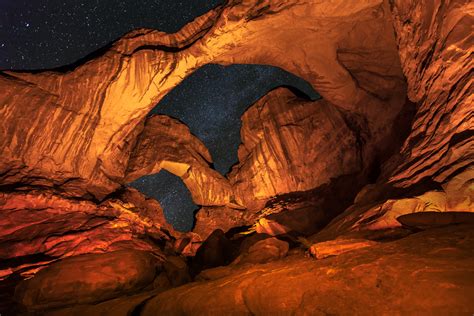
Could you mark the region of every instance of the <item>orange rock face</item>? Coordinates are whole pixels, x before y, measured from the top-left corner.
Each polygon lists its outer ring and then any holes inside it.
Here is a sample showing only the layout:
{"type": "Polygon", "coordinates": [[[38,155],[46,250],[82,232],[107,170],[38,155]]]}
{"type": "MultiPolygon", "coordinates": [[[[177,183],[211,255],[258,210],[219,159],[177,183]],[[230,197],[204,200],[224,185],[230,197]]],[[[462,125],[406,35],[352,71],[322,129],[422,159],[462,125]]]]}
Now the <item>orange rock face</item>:
{"type": "Polygon", "coordinates": [[[149,241],[144,237],[151,236],[156,240],[171,241],[175,238],[171,234],[177,235],[165,221],[158,203],[151,200],[147,201],[137,191],[123,194],[122,199],[130,202],[124,202],[118,199],[107,200],[101,205],[86,201],[79,201],[71,200],[44,193],[32,193],[0,194],[0,259],[6,263],[0,272],[0,278],[4,278],[13,273],[20,273],[26,276],[33,274],[38,270],[59,259],[89,253],[101,253],[130,248],[152,252],[157,256],[163,258],[163,250],[159,245],[149,241]],[[23,260],[15,261],[16,258],[25,258],[23,260]]]}
{"type": "Polygon", "coordinates": [[[200,251],[219,264],[220,256],[238,240],[223,233],[234,228],[268,234],[275,237],[259,241],[240,253],[233,265],[200,272],[200,281],[158,294],[137,296],[123,306],[134,314],[273,314],[277,313],[326,314],[367,313],[367,307],[376,314],[405,313],[472,313],[474,298],[472,217],[474,210],[472,71],[472,5],[470,1],[400,0],[330,1],[232,0],[200,17],[173,35],[140,28],[128,34],[80,64],[59,69],[34,72],[0,71],[0,208],[0,281],[18,273],[27,278],[49,265],[23,285],[22,304],[50,308],[68,288],[66,304],[97,303],[93,293],[105,294],[100,300],[132,293],[148,283],[161,289],[191,281],[188,266],[178,254],[194,255],[202,242],[216,229],[220,229],[200,251]],[[181,122],[162,115],[147,117],[150,110],[173,88],[198,68],[209,63],[244,63],[276,65],[307,80],[324,99],[310,102],[281,87],[273,91],[249,108],[243,116],[238,162],[226,178],[211,168],[212,159],[206,147],[181,122]],[[182,178],[196,203],[202,206],[193,233],[178,234],[166,223],[159,203],[121,186],[142,176],[165,169],[182,178]],[[106,276],[95,279],[93,270],[84,279],[72,278],[68,262],[82,261],[80,255],[95,257],[98,252],[105,256],[91,263],[106,276]],[[121,266],[108,275],[108,266],[116,267],[115,251],[133,249],[149,254],[124,257],[125,273],[121,266]],[[398,145],[410,120],[403,120],[404,110],[414,103],[416,115],[401,150],[398,145]],[[164,267],[165,273],[155,279],[151,255],[164,267]],[[86,284],[81,300],[75,300],[77,286],[86,284]],[[304,257],[301,243],[320,261],[304,257]],[[59,289],[47,284],[54,279],[59,289]],[[63,279],[59,271],[69,272],[63,279]]]}
{"type": "MultiPolygon", "coordinates": [[[[429,222],[426,227],[436,226],[437,218],[442,222],[449,222],[450,215],[435,215],[429,220],[430,215],[416,214],[422,212],[474,212],[474,190],[472,186],[474,171],[472,167],[474,151],[472,133],[473,119],[472,78],[471,74],[473,63],[469,57],[472,53],[472,45],[468,44],[471,34],[465,31],[472,18],[469,12],[472,5],[466,1],[455,1],[447,3],[440,3],[433,1],[391,1],[395,28],[403,69],[408,81],[408,93],[411,100],[417,103],[417,111],[410,133],[399,154],[385,166],[384,177],[375,185],[369,187],[361,192],[353,205],[333,221],[319,234],[313,237],[317,240],[325,240],[334,238],[340,235],[355,234],[377,239],[385,234],[393,235],[404,234],[399,218],[410,218],[429,222]]],[[[470,214],[458,218],[468,220],[470,214]]]]}
{"type": "Polygon", "coordinates": [[[474,124],[474,104],[472,70],[474,63],[472,56],[473,50],[471,29],[473,20],[472,13],[472,2],[463,0],[445,2],[428,0],[422,1],[401,1],[393,0],[392,7],[395,28],[403,70],[408,82],[408,94],[411,100],[418,103],[417,112],[410,134],[402,150],[403,160],[396,170],[392,173],[391,181],[400,186],[407,186],[417,182],[426,177],[442,183],[474,162],[473,128],[474,124]]]}
{"type": "Polygon", "coordinates": [[[335,107],[323,100],[315,101],[306,101],[293,95],[290,91],[280,87],[264,97],[243,114],[242,121],[242,127],[241,131],[242,143],[239,148],[239,164],[234,167],[232,172],[228,177],[233,185],[236,195],[240,197],[248,207],[258,204],[259,200],[265,202],[270,198],[280,194],[298,191],[306,191],[327,183],[337,174],[341,175],[355,173],[363,169],[360,154],[361,147],[354,132],[347,126],[344,115],[335,107]]]}
{"type": "Polygon", "coordinates": [[[63,260],[41,271],[33,278],[24,282],[16,290],[17,299],[25,306],[32,309],[56,308],[69,305],[99,302],[115,296],[119,293],[130,293],[141,289],[153,282],[156,272],[156,267],[160,262],[147,252],[131,250],[112,252],[107,254],[89,254],[63,260]]]}
{"type": "Polygon", "coordinates": [[[147,301],[141,315],[173,314],[237,314],[241,315],[262,314],[302,314],[313,315],[354,313],[355,314],[392,314],[396,312],[403,314],[447,314],[451,313],[458,314],[469,313],[474,307],[474,259],[472,255],[474,240],[472,226],[460,226],[422,232],[398,241],[383,243],[341,254],[334,257],[318,260],[295,255],[282,260],[252,266],[216,268],[215,273],[207,272],[207,279],[167,291],[147,301]]]}
{"type": "Polygon", "coordinates": [[[189,189],[194,202],[199,205],[209,206],[218,205],[222,206],[230,203],[233,193],[229,181],[208,165],[213,162],[208,150],[198,138],[191,134],[189,129],[183,123],[163,115],[157,115],[147,119],[141,131],[134,151],[129,160],[125,181],[130,182],[144,175],[157,173],[164,169],[180,177],[189,189]]]}

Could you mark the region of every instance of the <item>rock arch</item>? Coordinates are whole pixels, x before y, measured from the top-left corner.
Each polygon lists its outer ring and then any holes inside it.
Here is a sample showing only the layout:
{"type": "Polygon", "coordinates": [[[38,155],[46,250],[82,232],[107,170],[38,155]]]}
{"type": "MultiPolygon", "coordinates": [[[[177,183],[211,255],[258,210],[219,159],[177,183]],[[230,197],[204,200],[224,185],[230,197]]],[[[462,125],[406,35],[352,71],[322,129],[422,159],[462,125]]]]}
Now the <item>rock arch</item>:
{"type": "MultiPolygon", "coordinates": [[[[356,6],[345,1],[313,3],[302,2],[282,3],[267,0],[254,3],[250,1],[232,1],[205,14],[172,35],[153,30],[141,29],[133,31],[78,65],[54,70],[31,72],[5,71],[0,73],[0,100],[3,105],[0,116],[6,124],[1,131],[0,144],[2,159],[0,166],[1,182],[6,185],[23,185],[60,187],[65,194],[76,196],[91,196],[100,199],[116,189],[126,180],[128,161],[137,140],[139,129],[150,109],[168,92],[190,74],[203,65],[211,63],[228,64],[267,64],[280,67],[305,79],[332,105],[349,114],[363,117],[371,136],[366,142],[367,147],[384,147],[383,139],[391,128],[391,122],[404,102],[405,90],[393,33],[386,5],[380,1],[367,1],[356,6]],[[290,17],[292,28],[281,28],[280,25],[287,25],[290,17]]],[[[366,160],[370,160],[371,150],[366,150],[366,160]]]]}

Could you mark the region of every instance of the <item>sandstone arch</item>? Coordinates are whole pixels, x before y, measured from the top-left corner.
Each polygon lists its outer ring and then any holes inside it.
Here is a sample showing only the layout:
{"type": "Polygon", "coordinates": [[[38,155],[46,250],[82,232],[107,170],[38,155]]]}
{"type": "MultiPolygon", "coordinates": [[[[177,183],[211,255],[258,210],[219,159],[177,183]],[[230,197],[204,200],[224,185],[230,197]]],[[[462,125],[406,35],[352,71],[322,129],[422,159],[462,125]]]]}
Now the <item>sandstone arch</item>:
{"type": "MultiPolygon", "coordinates": [[[[126,176],[126,167],[137,138],[137,128],[151,108],[169,91],[191,73],[203,65],[210,63],[228,64],[232,63],[267,64],[279,67],[304,78],[332,105],[348,114],[362,117],[369,135],[365,146],[384,149],[383,139],[404,102],[405,90],[387,7],[381,0],[364,1],[356,5],[345,1],[310,3],[300,1],[289,3],[268,0],[255,3],[248,1],[232,1],[207,13],[187,25],[179,33],[167,34],[153,30],[142,29],[131,32],[81,64],[70,68],[36,72],[3,71],[0,77],[2,106],[0,116],[6,124],[1,130],[2,160],[0,164],[1,182],[7,185],[49,186],[60,187],[65,194],[75,196],[93,196],[100,199],[120,186],[126,176]],[[291,28],[280,28],[288,23],[291,18],[291,28]]],[[[365,154],[368,161],[374,150],[366,150],[365,154]]]]}

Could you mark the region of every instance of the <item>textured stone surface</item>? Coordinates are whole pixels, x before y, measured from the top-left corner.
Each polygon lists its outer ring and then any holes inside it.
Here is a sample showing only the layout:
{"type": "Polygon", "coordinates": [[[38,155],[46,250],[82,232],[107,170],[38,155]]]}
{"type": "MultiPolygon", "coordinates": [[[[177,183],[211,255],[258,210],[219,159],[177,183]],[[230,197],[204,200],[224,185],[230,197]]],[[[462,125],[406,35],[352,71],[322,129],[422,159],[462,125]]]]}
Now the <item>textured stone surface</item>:
{"type": "Polygon", "coordinates": [[[323,259],[327,257],[340,255],[340,254],[367,247],[370,247],[376,245],[376,242],[360,239],[336,239],[330,241],[313,244],[310,248],[309,251],[312,256],[317,259],[323,259]]]}
{"type": "Polygon", "coordinates": [[[79,201],[62,198],[51,194],[34,192],[30,193],[0,194],[0,257],[3,262],[0,277],[3,278],[15,272],[27,275],[33,274],[39,269],[58,259],[89,253],[99,253],[131,248],[153,252],[158,256],[163,257],[163,247],[151,241],[147,236],[165,243],[173,241],[180,234],[173,231],[169,224],[165,222],[161,208],[156,201],[145,199],[141,194],[134,190],[129,190],[122,194],[121,198],[129,202],[116,199],[107,200],[100,205],[87,201],[79,201]]]}
{"type": "Polygon", "coordinates": [[[474,213],[464,212],[419,212],[417,213],[408,214],[397,217],[397,220],[404,226],[421,229],[428,229],[434,227],[439,227],[456,224],[474,224],[474,213]]]}
{"type": "Polygon", "coordinates": [[[107,300],[119,295],[124,295],[138,291],[151,284],[157,273],[157,265],[159,261],[150,254],[145,252],[132,250],[125,250],[103,254],[90,254],[73,257],[62,260],[42,270],[31,279],[23,281],[17,286],[15,294],[16,298],[22,305],[31,310],[53,308],[77,304],[92,303],[107,300]]]}
{"type": "Polygon", "coordinates": [[[236,195],[245,200],[245,205],[250,206],[261,200],[265,201],[274,196],[281,194],[298,191],[306,191],[327,183],[336,175],[335,170],[340,175],[355,173],[362,169],[362,163],[360,155],[361,148],[354,131],[347,126],[344,117],[339,110],[323,100],[313,101],[307,101],[299,98],[285,88],[280,88],[271,92],[246,111],[242,117],[242,126],[241,131],[242,143],[238,150],[239,162],[228,177],[233,185],[236,195]]]}
{"type": "Polygon", "coordinates": [[[202,207],[196,214],[196,220],[193,232],[197,234],[204,240],[214,231],[217,229],[221,229],[225,232],[234,227],[249,225],[252,221],[252,214],[248,212],[233,208],[225,207],[202,207]]]}
{"type": "MultiPolygon", "coordinates": [[[[289,233],[312,234],[339,212],[347,209],[310,240],[298,239],[318,257],[339,254],[319,260],[304,257],[302,248],[288,251],[286,246],[265,247],[275,239],[257,240],[260,236],[248,238],[241,246],[240,263],[250,262],[254,265],[238,264],[202,271],[195,282],[162,293],[142,304],[153,293],[116,302],[132,313],[155,314],[367,314],[409,313],[468,314],[474,310],[474,232],[470,222],[474,211],[472,113],[472,4],[466,0],[438,1],[434,0],[296,1],[231,1],[195,20],[175,35],[142,29],[131,32],[82,63],[61,69],[37,72],[0,72],[0,181],[1,189],[10,192],[0,194],[0,279],[19,273],[29,276],[48,265],[20,287],[18,294],[25,305],[50,306],[107,299],[149,283],[160,290],[189,281],[188,268],[182,259],[170,256],[164,265],[166,271],[152,281],[148,267],[132,277],[134,281],[118,291],[116,281],[97,287],[91,282],[81,295],[65,295],[80,301],[67,301],[51,283],[78,282],[77,268],[73,279],[47,274],[77,255],[98,252],[107,259],[115,250],[131,248],[148,251],[164,261],[163,248],[192,255],[213,230],[256,224],[254,230],[272,235],[289,233]],[[146,117],[148,113],[163,96],[199,67],[208,63],[257,63],[278,66],[304,78],[321,94],[324,100],[310,101],[299,98],[283,88],[277,89],[250,107],[244,116],[238,163],[226,179],[209,168],[212,159],[204,145],[182,124],[165,116],[146,117]],[[202,205],[193,234],[177,234],[165,222],[159,204],[133,191],[117,192],[98,205],[93,198],[102,199],[130,180],[165,169],[182,177],[197,203],[202,205]],[[406,105],[406,88],[410,102],[415,102],[415,118],[403,147],[388,162],[409,121],[400,113],[406,105]],[[303,199],[283,205],[271,204],[275,196],[289,200],[296,193],[303,199]],[[358,190],[371,180],[350,205],[358,190]],[[17,188],[37,190],[13,193],[17,188]],[[82,197],[88,199],[67,199],[63,196],[82,197]],[[259,265],[267,259],[280,259],[259,265]]],[[[89,270],[87,275],[118,266],[120,259],[89,270]]],[[[99,313],[114,303],[109,302],[81,310],[99,313]]],[[[212,259],[220,259],[225,249],[220,249],[212,259]]],[[[129,272],[114,271],[124,278],[136,265],[129,272]]],[[[106,276],[91,279],[105,282],[106,276]]]]}
{"type": "Polygon", "coordinates": [[[264,263],[280,259],[286,256],[288,252],[289,248],[289,244],[286,242],[273,237],[261,240],[250,246],[248,250],[243,253],[232,262],[233,265],[240,264],[255,264],[264,263]]]}
{"type": "Polygon", "coordinates": [[[408,82],[408,95],[411,100],[418,103],[417,111],[411,132],[402,150],[402,159],[391,175],[391,181],[400,186],[409,186],[427,177],[442,183],[466,167],[474,163],[474,145],[473,141],[474,113],[473,79],[472,72],[474,64],[472,57],[473,49],[472,45],[473,3],[467,0],[441,1],[430,0],[412,1],[391,0],[394,24],[402,66],[408,82]]]}
{"type": "MultiPolygon", "coordinates": [[[[335,218],[320,232],[311,238],[315,241],[330,240],[342,235],[363,237],[373,239],[386,238],[392,236],[396,237],[400,234],[406,234],[398,218],[409,215],[415,218],[430,215],[414,215],[425,212],[436,212],[440,213],[453,212],[460,213],[459,218],[468,218],[474,211],[474,188],[472,184],[474,169],[468,169],[445,182],[440,189],[427,191],[419,195],[410,194],[410,192],[404,192],[401,197],[386,199],[373,203],[371,195],[371,191],[377,190],[377,186],[372,185],[362,191],[356,199],[356,203],[335,218]]],[[[433,219],[427,226],[436,226],[436,220],[433,219]]],[[[451,215],[438,215],[448,217],[451,215]]],[[[394,190],[391,186],[388,190],[394,190]]]]}
{"type": "Polygon", "coordinates": [[[208,273],[206,279],[164,292],[147,302],[143,310],[142,315],[171,314],[187,314],[198,315],[221,314],[247,315],[270,314],[324,315],[331,314],[371,314],[375,315],[396,313],[407,314],[470,314],[474,308],[474,258],[472,254],[474,243],[474,232],[472,226],[452,226],[445,228],[421,232],[398,241],[385,243],[320,260],[310,259],[300,255],[261,265],[217,268],[214,274],[208,273]]]}
{"type": "Polygon", "coordinates": [[[231,186],[228,180],[210,167],[212,159],[205,145],[196,137],[192,134],[187,126],[175,119],[162,115],[151,116],[146,120],[138,138],[135,150],[130,158],[126,175],[126,182],[130,182],[144,175],[157,173],[164,169],[182,178],[191,193],[194,203],[201,205],[224,205],[229,204],[233,195],[231,186]]]}
{"type": "Polygon", "coordinates": [[[229,239],[225,235],[221,228],[212,232],[206,239],[199,248],[192,260],[192,272],[194,275],[198,273],[202,270],[220,266],[228,265],[236,256],[237,249],[229,239]]]}
{"type": "Polygon", "coordinates": [[[96,304],[84,305],[77,305],[72,307],[68,307],[51,311],[48,311],[48,315],[55,316],[102,316],[106,315],[121,316],[130,316],[135,310],[139,309],[141,303],[154,295],[154,292],[145,292],[147,293],[123,297],[96,304]]]}

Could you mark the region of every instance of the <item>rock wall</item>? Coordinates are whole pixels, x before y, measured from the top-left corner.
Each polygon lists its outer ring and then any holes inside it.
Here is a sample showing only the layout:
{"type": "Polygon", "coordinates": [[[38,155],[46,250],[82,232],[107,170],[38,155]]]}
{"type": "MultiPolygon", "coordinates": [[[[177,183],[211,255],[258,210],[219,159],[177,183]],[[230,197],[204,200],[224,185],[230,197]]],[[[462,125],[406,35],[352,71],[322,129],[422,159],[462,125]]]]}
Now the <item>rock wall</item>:
{"type": "Polygon", "coordinates": [[[330,182],[337,172],[340,175],[356,173],[362,170],[361,147],[354,131],[349,128],[342,113],[336,108],[324,100],[310,101],[299,98],[290,91],[284,88],[280,88],[271,92],[246,111],[242,117],[241,137],[243,141],[238,150],[239,162],[228,176],[236,194],[243,200],[245,205],[251,208],[260,201],[264,203],[274,196],[295,191],[306,191],[330,182]]]}
{"type": "Polygon", "coordinates": [[[472,133],[474,124],[472,86],[472,34],[468,30],[473,23],[472,4],[468,1],[405,1],[391,0],[391,6],[402,65],[408,82],[408,97],[417,104],[415,117],[409,135],[399,153],[384,166],[383,175],[376,184],[365,187],[359,194],[354,204],[334,220],[321,232],[312,237],[314,241],[329,240],[337,237],[354,235],[366,238],[392,238],[412,232],[398,218],[409,216],[421,224],[432,225],[438,223],[453,224],[461,218],[467,219],[470,214],[465,217],[452,215],[459,212],[474,212],[473,164],[474,150],[472,133]],[[418,214],[425,212],[431,213],[428,215],[418,214]]]}
{"type": "Polygon", "coordinates": [[[473,76],[472,71],[474,64],[472,57],[473,50],[472,46],[473,38],[471,30],[474,20],[472,2],[467,0],[445,1],[426,0],[420,1],[405,1],[391,0],[394,25],[402,67],[408,83],[408,97],[417,104],[417,111],[411,132],[403,147],[401,163],[391,174],[390,181],[399,186],[409,186],[425,178],[430,178],[437,182],[442,183],[474,162],[474,142],[473,138],[474,116],[473,76]]]}
{"type": "Polygon", "coordinates": [[[0,280],[14,273],[19,274],[25,277],[30,276],[55,261],[72,256],[91,253],[101,253],[124,249],[134,249],[147,251],[164,260],[164,247],[158,241],[169,243],[171,248],[175,239],[180,237],[165,220],[162,210],[156,201],[147,199],[136,190],[129,190],[114,198],[108,199],[99,205],[89,201],[66,199],[46,192],[12,193],[0,193],[0,257],[2,264],[0,271],[0,280]]]}

